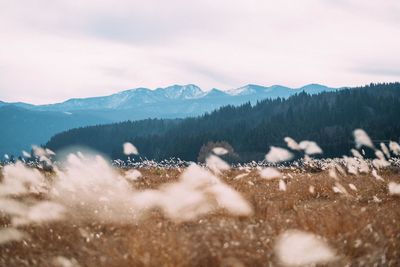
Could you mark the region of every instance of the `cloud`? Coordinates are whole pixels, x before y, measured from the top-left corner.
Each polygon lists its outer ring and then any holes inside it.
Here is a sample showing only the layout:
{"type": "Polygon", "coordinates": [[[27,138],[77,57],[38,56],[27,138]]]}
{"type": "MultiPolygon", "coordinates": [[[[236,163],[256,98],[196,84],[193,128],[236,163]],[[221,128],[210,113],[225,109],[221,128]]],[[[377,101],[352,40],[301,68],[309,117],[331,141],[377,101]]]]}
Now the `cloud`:
{"type": "Polygon", "coordinates": [[[213,65],[203,65],[197,61],[188,61],[182,60],[182,61],[171,59],[168,60],[171,64],[175,63],[177,68],[179,68],[183,73],[187,71],[187,75],[193,74],[197,75],[206,81],[210,84],[214,84],[214,87],[218,87],[222,86],[223,90],[227,85],[234,86],[239,84],[237,79],[235,77],[231,76],[227,73],[225,71],[219,70],[219,66],[213,65]]]}
{"type": "Polygon", "coordinates": [[[390,76],[396,78],[400,77],[400,72],[399,68],[393,69],[388,68],[384,67],[369,67],[365,68],[361,68],[358,70],[362,73],[370,74],[378,76],[390,76]]]}
{"type": "Polygon", "coordinates": [[[0,2],[0,24],[7,26],[0,28],[2,47],[0,51],[0,99],[7,101],[25,101],[37,103],[46,103],[64,100],[68,98],[110,94],[127,88],[142,87],[155,88],[172,84],[195,83],[207,90],[215,87],[226,89],[252,83],[268,85],[279,84],[296,87],[313,82],[317,82],[333,86],[349,86],[374,82],[400,80],[400,75],[395,71],[398,67],[392,62],[399,62],[400,32],[400,4],[393,0],[381,2],[317,0],[303,1],[228,0],[216,1],[193,1],[175,0],[167,1],[89,0],[85,1],[47,0],[26,1],[17,0],[0,2]]]}

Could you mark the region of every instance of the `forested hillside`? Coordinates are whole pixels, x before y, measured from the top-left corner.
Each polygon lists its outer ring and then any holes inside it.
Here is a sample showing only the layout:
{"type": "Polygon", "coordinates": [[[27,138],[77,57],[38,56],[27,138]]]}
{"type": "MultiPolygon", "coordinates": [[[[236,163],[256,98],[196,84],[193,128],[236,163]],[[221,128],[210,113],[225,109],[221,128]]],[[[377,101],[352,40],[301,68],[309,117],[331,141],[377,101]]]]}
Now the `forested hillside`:
{"type": "Polygon", "coordinates": [[[209,91],[205,91],[193,84],[175,85],[152,90],[147,88],[135,88],[104,96],[81,98],[72,98],[60,103],[41,105],[36,105],[20,102],[9,103],[0,101],[0,122],[5,126],[0,133],[0,155],[7,154],[21,155],[22,150],[29,150],[32,144],[41,144],[48,141],[54,134],[74,128],[127,121],[128,120],[137,121],[151,118],[170,119],[193,117],[201,115],[227,105],[237,106],[249,102],[253,104],[260,100],[268,98],[285,98],[303,91],[310,94],[340,90],[342,88],[333,88],[317,84],[310,84],[297,88],[292,88],[276,85],[268,87],[252,84],[233,89],[222,91],[215,88],[209,91]]]}
{"type": "Polygon", "coordinates": [[[54,150],[59,150],[72,145],[83,145],[104,153],[113,158],[126,158],[122,153],[122,143],[129,141],[137,146],[141,156],[157,160],[173,157],[179,157],[186,160],[197,160],[200,148],[209,141],[225,141],[231,144],[238,156],[237,160],[244,161],[255,159],[261,159],[271,145],[284,146],[283,138],[288,135],[296,140],[312,140],[317,142],[323,150],[325,157],[340,156],[347,153],[353,145],[352,131],[356,128],[362,128],[377,142],[384,140],[398,140],[400,135],[400,83],[374,84],[363,87],[343,90],[336,92],[327,92],[316,95],[301,93],[286,99],[268,99],[258,102],[255,106],[248,103],[237,107],[227,106],[202,116],[180,120],[146,120],[88,127],[73,129],[56,135],[45,145],[54,150]]]}

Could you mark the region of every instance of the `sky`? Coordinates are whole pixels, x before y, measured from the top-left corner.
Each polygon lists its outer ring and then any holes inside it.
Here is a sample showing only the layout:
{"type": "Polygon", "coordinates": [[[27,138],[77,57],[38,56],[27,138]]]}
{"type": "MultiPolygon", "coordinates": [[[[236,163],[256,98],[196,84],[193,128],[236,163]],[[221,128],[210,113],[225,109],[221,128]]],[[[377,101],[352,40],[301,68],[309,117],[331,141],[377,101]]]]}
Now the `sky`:
{"type": "Polygon", "coordinates": [[[106,95],[137,87],[157,88],[177,84],[196,84],[204,90],[215,88],[225,90],[239,87],[250,83],[268,86],[278,84],[293,87],[299,87],[311,83],[319,83],[334,87],[363,85],[372,82],[391,82],[400,80],[400,0],[275,0],[145,0],[88,0],[82,1],[60,0],[0,0],[0,100],[9,102],[20,101],[38,104],[59,102],[74,97],[84,97],[106,95]]]}

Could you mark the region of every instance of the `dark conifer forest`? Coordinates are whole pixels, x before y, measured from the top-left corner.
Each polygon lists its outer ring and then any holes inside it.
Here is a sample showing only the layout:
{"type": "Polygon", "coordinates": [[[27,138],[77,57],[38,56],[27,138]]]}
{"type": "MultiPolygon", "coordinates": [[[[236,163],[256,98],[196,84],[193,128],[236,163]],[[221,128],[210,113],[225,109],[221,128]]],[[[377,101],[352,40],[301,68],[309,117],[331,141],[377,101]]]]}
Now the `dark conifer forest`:
{"type": "Polygon", "coordinates": [[[104,153],[114,159],[124,159],[122,148],[123,142],[131,142],[138,148],[141,157],[158,160],[174,157],[178,157],[182,159],[196,161],[202,146],[210,142],[225,141],[233,147],[236,161],[261,160],[271,145],[278,146],[285,146],[283,138],[288,136],[293,138],[297,141],[306,140],[316,141],[324,151],[323,157],[334,157],[348,154],[350,149],[354,147],[352,131],[357,128],[363,128],[376,143],[391,140],[398,141],[400,136],[400,83],[389,83],[387,84],[371,84],[367,86],[314,95],[301,93],[285,99],[263,100],[254,105],[248,103],[237,107],[229,105],[199,117],[175,120],[163,119],[149,119],[138,121],[130,121],[106,125],[100,125],[73,129],[53,136],[45,146],[58,152],[68,146],[77,145],[88,147],[100,152],[104,153]]]}

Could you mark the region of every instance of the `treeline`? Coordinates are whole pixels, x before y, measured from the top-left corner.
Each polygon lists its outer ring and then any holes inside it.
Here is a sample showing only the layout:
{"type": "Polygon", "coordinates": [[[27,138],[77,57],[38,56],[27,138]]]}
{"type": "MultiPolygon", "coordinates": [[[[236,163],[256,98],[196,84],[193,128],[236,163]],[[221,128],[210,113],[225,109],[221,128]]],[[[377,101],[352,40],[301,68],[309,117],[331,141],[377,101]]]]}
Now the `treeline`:
{"type": "Polygon", "coordinates": [[[371,84],[367,86],[314,95],[302,93],[286,99],[263,100],[253,106],[249,103],[239,106],[226,106],[202,116],[180,120],[170,120],[154,119],[95,126],[73,129],[56,135],[50,139],[46,146],[56,151],[72,145],[82,145],[104,153],[114,159],[127,157],[122,154],[122,143],[131,142],[137,146],[142,157],[158,160],[173,157],[196,161],[201,147],[211,141],[225,141],[233,147],[238,161],[258,160],[263,158],[271,145],[284,146],[283,138],[288,135],[296,140],[309,140],[316,141],[324,151],[324,157],[333,157],[348,154],[350,149],[354,146],[352,132],[355,128],[362,128],[377,142],[388,140],[399,140],[400,132],[400,83],[389,83],[385,84],[371,84]]]}

